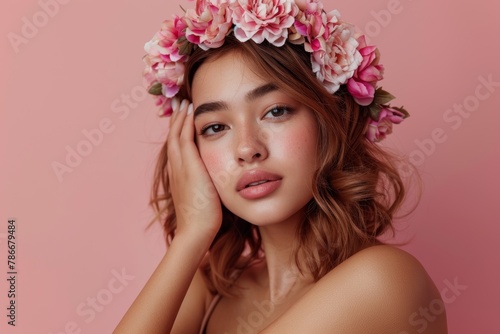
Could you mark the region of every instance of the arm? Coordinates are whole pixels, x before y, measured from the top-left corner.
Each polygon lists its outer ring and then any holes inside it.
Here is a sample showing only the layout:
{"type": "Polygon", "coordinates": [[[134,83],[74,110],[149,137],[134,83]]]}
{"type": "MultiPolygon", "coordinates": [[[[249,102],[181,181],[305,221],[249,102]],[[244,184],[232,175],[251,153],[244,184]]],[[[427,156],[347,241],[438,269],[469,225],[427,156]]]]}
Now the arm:
{"type": "Polygon", "coordinates": [[[170,190],[175,207],[177,227],[175,237],[162,260],[140,293],[115,330],[113,334],[158,333],[171,333],[172,329],[177,333],[193,332],[193,328],[200,324],[203,315],[205,298],[208,292],[199,274],[195,276],[201,262],[220,227],[222,220],[222,211],[219,197],[207,197],[207,204],[201,209],[194,200],[200,196],[200,185],[205,189],[212,187],[211,194],[216,193],[215,188],[198,153],[194,140],[194,130],[192,105],[188,106],[187,101],[180,106],[176,100],[173,104],[174,113],[170,120],[170,128],[167,140],[168,161],[167,168],[170,190]],[[190,313],[190,321],[186,321],[189,309],[193,309],[195,313],[190,313]]]}
{"type": "Polygon", "coordinates": [[[295,304],[279,318],[264,330],[261,334],[309,333],[322,334],[383,334],[388,333],[401,334],[406,333],[447,334],[446,317],[443,301],[433,282],[418,261],[406,252],[389,246],[374,246],[358,252],[322,278],[295,304]]]}
{"type": "Polygon", "coordinates": [[[195,306],[191,311],[191,322],[183,325],[194,325],[201,323],[204,309],[204,294],[200,294],[201,290],[198,282],[193,281],[193,285],[190,289],[191,283],[201,261],[208,248],[208,244],[187,236],[176,235],[169,249],[152,275],[113,333],[117,334],[122,333],[169,333],[173,326],[180,308],[189,287],[192,294],[191,298],[186,298],[185,303],[195,306]]]}

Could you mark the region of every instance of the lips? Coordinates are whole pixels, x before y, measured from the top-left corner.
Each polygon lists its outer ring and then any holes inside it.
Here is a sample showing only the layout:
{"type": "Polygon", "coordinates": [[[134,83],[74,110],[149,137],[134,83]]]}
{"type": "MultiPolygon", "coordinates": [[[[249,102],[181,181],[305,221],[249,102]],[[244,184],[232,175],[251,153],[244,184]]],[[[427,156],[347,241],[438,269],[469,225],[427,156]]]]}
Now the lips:
{"type": "Polygon", "coordinates": [[[266,196],[271,193],[278,188],[281,182],[282,177],[276,174],[261,170],[250,170],[252,171],[245,172],[236,185],[236,189],[241,196],[248,199],[255,199],[260,198],[266,196]]]}
{"type": "Polygon", "coordinates": [[[261,170],[250,170],[252,171],[245,172],[238,182],[236,186],[236,191],[240,191],[246,188],[259,185],[270,181],[274,181],[281,180],[282,177],[276,174],[268,172],[261,170]]]}

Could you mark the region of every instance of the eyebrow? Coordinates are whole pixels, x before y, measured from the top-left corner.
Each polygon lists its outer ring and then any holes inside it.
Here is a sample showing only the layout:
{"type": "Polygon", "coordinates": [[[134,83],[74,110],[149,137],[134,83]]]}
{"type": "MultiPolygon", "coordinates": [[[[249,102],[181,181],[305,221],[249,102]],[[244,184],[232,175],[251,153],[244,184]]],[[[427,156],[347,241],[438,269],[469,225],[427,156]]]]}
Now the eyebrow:
{"type": "MultiPolygon", "coordinates": [[[[278,90],[278,86],[272,83],[268,83],[258,87],[250,91],[246,94],[245,99],[248,102],[254,101],[254,100],[272,92],[278,90]]],[[[213,112],[219,110],[228,110],[228,104],[223,101],[213,101],[215,102],[210,102],[202,104],[195,109],[194,114],[194,118],[201,114],[209,112],[213,112]]]]}
{"type": "Polygon", "coordinates": [[[250,102],[254,100],[267,94],[277,90],[278,88],[275,84],[271,83],[268,83],[258,87],[248,92],[245,98],[246,101],[250,102]]]}

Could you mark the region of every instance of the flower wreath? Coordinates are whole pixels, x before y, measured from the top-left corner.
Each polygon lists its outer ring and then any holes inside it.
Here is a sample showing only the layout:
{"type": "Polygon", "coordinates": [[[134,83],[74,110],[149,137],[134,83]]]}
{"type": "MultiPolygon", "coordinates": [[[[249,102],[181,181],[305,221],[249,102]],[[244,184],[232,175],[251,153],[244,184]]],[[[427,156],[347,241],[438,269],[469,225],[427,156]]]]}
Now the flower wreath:
{"type": "Polygon", "coordinates": [[[261,43],[265,40],[277,47],[283,46],[286,42],[303,45],[305,50],[311,54],[312,71],[327,90],[333,94],[344,84],[348,91],[359,105],[369,107],[370,117],[365,136],[372,142],[380,141],[392,132],[392,124],[398,124],[410,114],[402,107],[391,107],[388,103],[395,97],[376,85],[383,78],[384,68],[379,62],[380,54],[375,46],[367,46],[364,35],[356,35],[354,26],[341,20],[337,10],[326,13],[320,0],[197,0],[195,9],[184,10],[185,14],[163,22],[161,28],[145,46],[146,55],[144,59],[146,66],[144,78],[150,94],[155,96],[157,106],[161,107],[160,116],[169,116],[172,112],[171,102],[178,92],[184,81],[184,65],[195,46],[205,50],[222,46],[227,35],[231,33],[241,42],[252,40],[256,43],[261,43]]]}

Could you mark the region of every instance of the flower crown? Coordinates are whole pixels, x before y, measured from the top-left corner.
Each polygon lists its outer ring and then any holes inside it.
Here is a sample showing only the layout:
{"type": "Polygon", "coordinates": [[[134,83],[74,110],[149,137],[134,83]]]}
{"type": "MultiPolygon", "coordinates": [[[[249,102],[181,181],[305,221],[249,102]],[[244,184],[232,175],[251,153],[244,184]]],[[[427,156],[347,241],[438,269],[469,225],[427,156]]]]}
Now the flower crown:
{"type": "Polygon", "coordinates": [[[195,9],[184,10],[184,16],[176,16],[163,22],[161,28],[145,46],[146,55],[144,59],[146,66],[144,78],[150,94],[156,97],[156,105],[161,108],[160,116],[169,116],[172,112],[171,102],[178,92],[184,81],[184,65],[194,48],[198,47],[205,50],[222,46],[227,35],[233,33],[236,39],[242,42],[252,40],[259,44],[266,41],[277,47],[283,46],[286,42],[303,45],[305,50],[311,54],[312,71],[327,90],[333,94],[343,85],[359,105],[369,107],[370,117],[365,136],[372,142],[379,141],[392,132],[392,124],[398,124],[410,114],[403,108],[391,107],[388,103],[395,97],[376,85],[383,78],[384,68],[379,62],[380,54],[375,46],[367,46],[364,35],[356,35],[353,25],[341,21],[339,11],[325,12],[321,0],[197,0],[195,9]]]}

